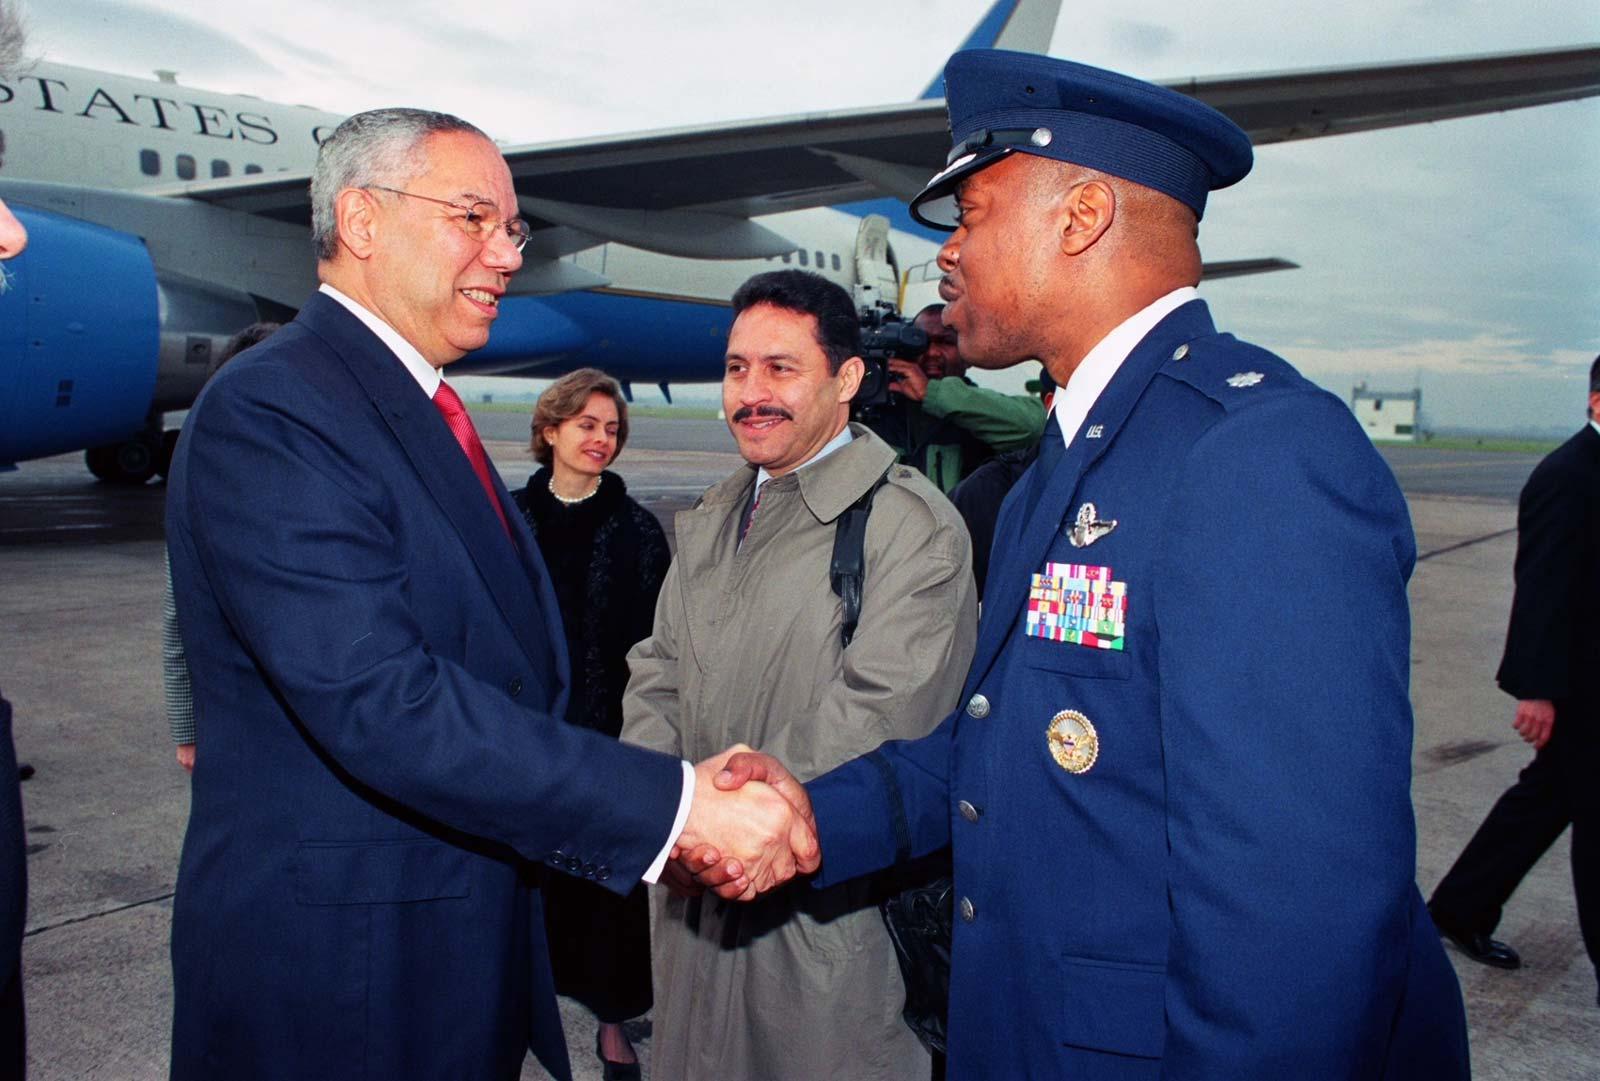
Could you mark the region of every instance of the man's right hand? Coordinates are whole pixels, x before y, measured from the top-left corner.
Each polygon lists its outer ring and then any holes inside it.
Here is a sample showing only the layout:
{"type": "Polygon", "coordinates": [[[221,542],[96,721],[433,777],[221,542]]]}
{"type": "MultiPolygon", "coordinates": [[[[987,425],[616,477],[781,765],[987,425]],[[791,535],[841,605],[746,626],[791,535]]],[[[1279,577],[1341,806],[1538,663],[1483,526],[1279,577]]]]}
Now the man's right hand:
{"type": "MultiPolygon", "coordinates": [[[[720,896],[748,900],[777,886],[799,873],[812,873],[820,864],[820,856],[809,806],[803,790],[779,764],[771,774],[774,780],[800,792],[800,806],[776,785],[752,776],[735,783],[713,783],[729,776],[725,765],[751,753],[741,746],[696,765],[696,788],[687,823],[674,846],[682,865],[690,871],[714,870],[715,890],[720,896]]],[[[741,774],[750,767],[740,765],[741,774]]]]}
{"type": "Polygon", "coordinates": [[[1555,720],[1555,707],[1551,700],[1518,700],[1514,723],[1514,727],[1525,741],[1540,749],[1547,743],[1552,733],[1555,720]]]}

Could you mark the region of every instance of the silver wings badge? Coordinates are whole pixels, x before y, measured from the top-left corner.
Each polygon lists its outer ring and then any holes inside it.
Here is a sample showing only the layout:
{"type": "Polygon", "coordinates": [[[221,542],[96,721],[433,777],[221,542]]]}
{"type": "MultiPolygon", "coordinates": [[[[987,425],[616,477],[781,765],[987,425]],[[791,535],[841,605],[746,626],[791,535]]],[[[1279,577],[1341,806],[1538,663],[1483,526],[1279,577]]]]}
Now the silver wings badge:
{"type": "Polygon", "coordinates": [[[1095,505],[1091,502],[1084,502],[1077,512],[1075,523],[1069,532],[1068,538],[1072,546],[1080,548],[1089,546],[1110,533],[1117,527],[1117,520],[1098,520],[1095,505]]]}

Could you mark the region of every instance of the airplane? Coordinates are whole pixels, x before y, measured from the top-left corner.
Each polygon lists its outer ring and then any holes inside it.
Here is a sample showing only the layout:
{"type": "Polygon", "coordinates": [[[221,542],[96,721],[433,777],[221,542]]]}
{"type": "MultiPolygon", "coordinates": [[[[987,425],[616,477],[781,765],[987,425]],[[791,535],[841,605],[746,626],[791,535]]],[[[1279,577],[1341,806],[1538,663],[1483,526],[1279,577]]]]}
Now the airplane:
{"type": "MultiPolygon", "coordinates": [[[[148,81],[43,61],[0,83],[0,194],[30,231],[31,244],[6,270],[12,288],[0,291],[0,466],[83,448],[95,477],[138,485],[164,470],[176,432],[164,432],[163,415],[191,405],[228,337],[256,319],[286,320],[317,286],[309,236],[308,181],[318,143],[343,117],[318,110],[181,87],[168,72],[148,81]]],[[[934,255],[945,237],[912,221],[904,203],[944,162],[949,136],[938,77],[917,102],[503,148],[532,236],[487,345],[454,365],[452,372],[549,377],[582,366],[602,367],[625,383],[655,382],[670,399],[670,384],[720,380],[733,289],[754,272],[786,265],[812,269],[851,289],[864,304],[876,298],[910,312],[934,296],[934,255]]],[[[1600,94],[1600,46],[1168,83],[1229,114],[1260,145],[1528,107],[1600,94]]],[[[1053,33],[1060,0],[995,0],[961,46],[1045,51],[1053,33]]],[[[1258,258],[1206,264],[1207,278],[1291,268],[1286,259],[1258,258]]]]}

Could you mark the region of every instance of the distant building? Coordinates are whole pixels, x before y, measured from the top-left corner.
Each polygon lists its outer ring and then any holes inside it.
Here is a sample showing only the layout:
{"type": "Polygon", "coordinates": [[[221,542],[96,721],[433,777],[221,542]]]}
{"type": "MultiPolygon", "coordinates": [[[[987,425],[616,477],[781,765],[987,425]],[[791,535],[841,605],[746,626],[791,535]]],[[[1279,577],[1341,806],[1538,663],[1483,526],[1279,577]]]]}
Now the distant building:
{"type": "Polygon", "coordinates": [[[1414,442],[1420,439],[1420,414],[1421,388],[1400,392],[1370,390],[1364,382],[1353,388],[1351,402],[1352,411],[1371,439],[1386,442],[1414,442]]]}

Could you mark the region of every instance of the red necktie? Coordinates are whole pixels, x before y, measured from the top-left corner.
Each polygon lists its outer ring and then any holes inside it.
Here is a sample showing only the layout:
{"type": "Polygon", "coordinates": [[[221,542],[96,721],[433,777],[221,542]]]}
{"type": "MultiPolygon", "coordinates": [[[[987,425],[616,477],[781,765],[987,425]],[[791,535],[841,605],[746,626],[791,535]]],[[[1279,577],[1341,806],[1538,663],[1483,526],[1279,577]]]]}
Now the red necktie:
{"type": "Polygon", "coordinates": [[[483,445],[459,396],[449,385],[441,381],[433,399],[445,422],[466,455],[495,512],[510,537],[510,529],[490,476],[488,460],[483,445]]]}

